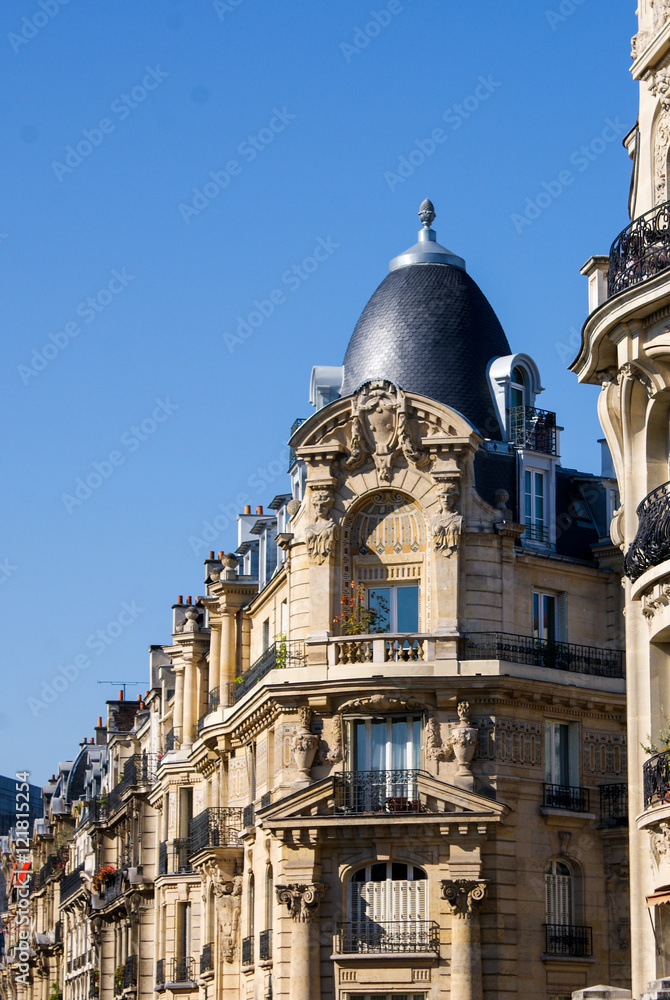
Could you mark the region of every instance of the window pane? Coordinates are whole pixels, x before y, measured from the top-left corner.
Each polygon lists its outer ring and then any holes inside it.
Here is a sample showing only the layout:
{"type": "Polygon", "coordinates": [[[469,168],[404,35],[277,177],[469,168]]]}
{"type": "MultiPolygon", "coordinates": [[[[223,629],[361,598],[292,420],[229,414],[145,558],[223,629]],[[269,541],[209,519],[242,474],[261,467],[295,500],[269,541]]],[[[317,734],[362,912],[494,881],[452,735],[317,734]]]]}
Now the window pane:
{"type": "Polygon", "coordinates": [[[540,603],[540,595],[536,593],[533,593],[533,635],[536,639],[540,637],[540,613],[539,609],[540,603]]]}
{"type": "Polygon", "coordinates": [[[386,587],[377,588],[368,591],[368,607],[377,611],[377,617],[373,627],[376,632],[386,632],[390,631],[390,618],[391,596],[390,588],[386,587]]]}
{"type": "Polygon", "coordinates": [[[407,758],[408,727],[406,719],[400,720],[393,720],[391,728],[392,732],[391,745],[391,767],[394,769],[404,769],[408,767],[407,758]]]}
{"type": "Polygon", "coordinates": [[[569,746],[568,742],[569,732],[569,728],[567,724],[554,723],[554,782],[561,785],[569,785],[569,746]]]}
{"type": "Polygon", "coordinates": [[[367,770],[366,737],[366,725],[364,721],[356,721],[354,724],[354,757],[356,770],[367,770]]]}
{"type": "Polygon", "coordinates": [[[418,632],[418,586],[410,586],[397,588],[397,631],[402,632],[418,632]]]}
{"type": "Polygon", "coordinates": [[[532,502],[532,498],[531,475],[530,471],[525,471],[525,524],[531,524],[532,502]]]}
{"type": "Polygon", "coordinates": [[[385,720],[373,720],[371,724],[371,757],[369,769],[374,770],[385,770],[387,766],[386,761],[387,728],[385,720]]]}
{"type": "Polygon", "coordinates": [[[544,620],[543,624],[544,632],[544,638],[554,641],[556,638],[556,597],[548,595],[543,595],[543,614],[544,620]]]}
{"type": "Polygon", "coordinates": [[[392,864],[391,878],[394,880],[407,880],[408,876],[407,865],[402,863],[394,862],[392,864]]]}
{"type": "Polygon", "coordinates": [[[370,881],[375,882],[382,882],[386,880],[387,872],[387,867],[386,863],[376,863],[371,866],[370,881]]]}
{"type": "Polygon", "coordinates": [[[408,763],[411,768],[416,769],[420,768],[421,764],[421,721],[419,718],[412,720],[412,758],[408,763]]]}

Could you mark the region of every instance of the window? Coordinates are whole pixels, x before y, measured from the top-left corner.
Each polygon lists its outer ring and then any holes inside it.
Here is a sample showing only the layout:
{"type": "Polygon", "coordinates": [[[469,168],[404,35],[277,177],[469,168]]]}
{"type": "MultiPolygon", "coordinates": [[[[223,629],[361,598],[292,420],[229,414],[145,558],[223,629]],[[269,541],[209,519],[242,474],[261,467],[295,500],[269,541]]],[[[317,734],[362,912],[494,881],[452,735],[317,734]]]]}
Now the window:
{"type": "Polygon", "coordinates": [[[550,720],[545,720],[545,779],[548,784],[579,787],[579,736],[577,723],[567,723],[550,720]]]}
{"type": "Polygon", "coordinates": [[[270,930],[273,926],[273,910],[274,902],[273,879],[273,869],[271,864],[268,864],[266,871],[265,919],[265,929],[270,930]]]}
{"type": "Polygon", "coordinates": [[[387,924],[391,922],[427,921],[428,906],[427,879],[425,871],[421,867],[390,861],[370,864],[356,871],[349,882],[348,916],[350,921],[361,924],[387,924]]]}
{"type": "Polygon", "coordinates": [[[377,631],[394,633],[399,632],[415,633],[419,631],[419,591],[418,584],[409,584],[405,585],[377,586],[368,588],[368,607],[378,610],[377,631]]]}
{"type": "Polygon", "coordinates": [[[526,538],[535,541],[545,542],[549,540],[546,513],[546,478],[544,473],[533,469],[525,469],[524,474],[524,522],[526,526],[526,538]]]}
{"type": "Polygon", "coordinates": [[[248,881],[248,898],[247,921],[247,937],[254,937],[255,903],[255,883],[254,874],[250,873],[248,881]]]}
{"type": "Polygon", "coordinates": [[[262,624],[262,637],[263,651],[268,650],[270,643],[270,623],[269,619],[265,619],[262,624]]]}
{"type": "Polygon", "coordinates": [[[510,390],[510,407],[514,408],[525,404],[525,374],[522,368],[516,367],[511,371],[510,390]]]}
{"type": "Polygon", "coordinates": [[[177,916],[178,918],[178,925],[177,929],[178,933],[177,943],[178,949],[178,958],[188,958],[191,954],[191,907],[190,903],[179,903],[177,916]]]}
{"type": "Polygon", "coordinates": [[[567,636],[567,594],[550,594],[539,591],[533,591],[532,598],[533,630],[534,638],[543,639],[551,641],[567,641],[567,636]]]}
{"type": "Polygon", "coordinates": [[[546,904],[546,921],[548,925],[574,926],[574,879],[570,868],[564,861],[553,860],[547,869],[545,876],[546,904]]]}
{"type": "Polygon", "coordinates": [[[419,769],[421,760],[421,717],[408,716],[379,719],[355,720],[353,724],[353,745],[354,769],[358,771],[385,771],[397,769],[419,769]]]}
{"type": "MultiPolygon", "coordinates": [[[[356,994],[348,993],[344,995],[344,1000],[426,1000],[427,995],[424,993],[398,993],[388,994],[384,993],[364,994],[356,994]]],[[[569,996],[566,1000],[570,1000],[569,996]]]]}

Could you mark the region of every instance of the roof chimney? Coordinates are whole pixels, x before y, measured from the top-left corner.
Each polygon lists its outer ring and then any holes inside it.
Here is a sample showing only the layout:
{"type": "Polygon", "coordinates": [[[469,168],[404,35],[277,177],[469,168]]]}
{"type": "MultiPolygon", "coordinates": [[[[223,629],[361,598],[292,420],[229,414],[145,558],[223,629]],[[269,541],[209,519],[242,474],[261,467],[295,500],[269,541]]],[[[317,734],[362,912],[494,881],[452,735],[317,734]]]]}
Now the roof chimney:
{"type": "Polygon", "coordinates": [[[124,695],[124,693],[122,689],[120,690],[119,691],[119,695],[118,699],[119,701],[123,701],[124,695]]]}
{"type": "Polygon", "coordinates": [[[251,506],[247,504],[247,505],[244,506],[244,515],[250,515],[251,513],[251,506]]]}
{"type": "Polygon", "coordinates": [[[182,605],[183,601],[183,595],[179,595],[177,599],[177,605],[182,605]]]}
{"type": "Polygon", "coordinates": [[[263,506],[259,504],[256,508],[256,512],[257,516],[263,516],[263,506]]]}

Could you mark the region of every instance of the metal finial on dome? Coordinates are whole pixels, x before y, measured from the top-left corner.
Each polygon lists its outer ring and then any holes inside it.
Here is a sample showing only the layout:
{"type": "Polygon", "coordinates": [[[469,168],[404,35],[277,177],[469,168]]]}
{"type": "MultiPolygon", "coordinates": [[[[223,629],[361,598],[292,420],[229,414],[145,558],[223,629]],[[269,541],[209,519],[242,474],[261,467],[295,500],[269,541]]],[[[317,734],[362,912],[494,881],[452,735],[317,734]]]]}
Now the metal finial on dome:
{"type": "Polygon", "coordinates": [[[435,213],[433,204],[429,199],[425,199],[421,204],[418,214],[421,221],[426,228],[430,228],[432,223],[435,218],[435,213]]]}

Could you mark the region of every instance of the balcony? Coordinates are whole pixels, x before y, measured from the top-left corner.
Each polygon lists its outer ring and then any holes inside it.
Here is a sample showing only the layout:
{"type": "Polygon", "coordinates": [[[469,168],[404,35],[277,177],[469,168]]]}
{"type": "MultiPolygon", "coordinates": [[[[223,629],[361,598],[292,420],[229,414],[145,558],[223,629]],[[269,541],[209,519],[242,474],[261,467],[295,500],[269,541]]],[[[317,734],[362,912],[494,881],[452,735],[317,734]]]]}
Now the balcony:
{"type": "Polygon", "coordinates": [[[207,972],[213,971],[214,967],[213,956],[213,943],[208,943],[203,946],[200,958],[199,969],[201,975],[207,972]]]}
{"type": "Polygon", "coordinates": [[[162,959],[157,962],[156,973],[156,986],[168,989],[190,986],[195,986],[195,962],[193,958],[180,958],[162,959]]]}
{"type": "Polygon", "coordinates": [[[606,827],[622,827],[628,825],[628,789],[626,783],[620,782],[600,786],[600,825],[606,827]]]}
{"type": "Polygon", "coordinates": [[[243,676],[240,682],[229,682],[229,704],[234,704],[240,699],[268,673],[274,669],[298,667],[304,667],[306,662],[304,642],[300,641],[293,641],[279,640],[269,646],[267,650],[254,662],[243,676]]]}
{"type": "Polygon", "coordinates": [[[36,880],[37,887],[43,887],[50,878],[55,877],[59,877],[64,873],[66,862],[66,857],[58,853],[50,855],[39,870],[36,880]]]}
{"type": "Polygon", "coordinates": [[[83,887],[80,876],[84,869],[84,864],[81,864],[70,873],[64,876],[60,883],[60,900],[61,904],[76,892],[83,887]]]}
{"type": "Polygon", "coordinates": [[[670,559],[670,482],[667,482],[649,493],[637,507],[638,525],[635,537],[624,557],[623,567],[625,575],[634,582],[648,569],[658,565],[666,560],[670,559]]]}
{"type": "Polygon", "coordinates": [[[209,807],[192,819],[190,826],[190,849],[192,856],[207,848],[218,847],[237,847],[239,843],[238,833],[243,829],[243,812],[241,808],[227,807],[209,807]]]}
{"type": "Polygon", "coordinates": [[[138,957],[135,955],[131,955],[126,960],[123,967],[122,984],[124,989],[137,985],[138,981],[138,957]]]}
{"type": "Polygon", "coordinates": [[[249,966],[254,964],[254,940],[253,936],[247,936],[242,941],[242,966],[249,966]]]}
{"type": "Polygon", "coordinates": [[[333,775],[335,808],[337,812],[348,814],[379,813],[416,813],[421,811],[418,789],[418,770],[352,771],[333,775]]]}
{"type": "Polygon", "coordinates": [[[576,812],[589,813],[590,794],[588,789],[576,786],[544,783],[543,807],[547,808],[560,809],[576,812]]]}
{"type": "Polygon", "coordinates": [[[545,953],[549,956],[563,956],[585,958],[592,956],[592,928],[584,926],[545,924],[545,953]]]}
{"type": "Polygon", "coordinates": [[[670,202],[666,202],[634,220],[617,236],[610,249],[610,260],[608,276],[608,295],[611,296],[653,277],[670,266],[670,202]]]}
{"type": "Polygon", "coordinates": [[[123,776],[114,790],[120,793],[129,787],[141,785],[152,785],[156,780],[156,771],[158,758],[156,754],[141,753],[133,755],[123,763],[123,776]]]}
{"type": "Polygon", "coordinates": [[[461,640],[460,660],[502,660],[513,663],[522,663],[564,671],[575,672],[610,678],[624,678],[624,654],[622,650],[613,650],[505,633],[472,633],[461,640]]]}
{"type": "Polygon", "coordinates": [[[259,961],[270,961],[272,958],[272,929],[266,929],[259,934],[259,961]]]}
{"type": "Polygon", "coordinates": [[[242,815],[243,815],[242,825],[244,829],[254,826],[255,822],[255,809],[253,804],[250,804],[244,807],[242,815]]]}
{"type": "Polygon", "coordinates": [[[220,701],[220,688],[219,687],[212,689],[209,694],[208,705],[206,712],[199,718],[197,726],[197,732],[199,733],[204,727],[207,716],[217,708],[219,707],[220,701]]]}
{"type": "Polygon", "coordinates": [[[428,644],[425,636],[402,633],[385,633],[350,637],[334,637],[329,644],[329,662],[333,665],[380,662],[416,662],[428,659],[428,644]]]}
{"type": "Polygon", "coordinates": [[[126,887],[124,875],[122,871],[116,871],[108,877],[106,881],[102,883],[99,892],[100,909],[105,907],[120,897],[124,892],[126,887]]]}
{"type": "Polygon", "coordinates": [[[643,785],[644,807],[646,809],[653,805],[666,804],[670,801],[670,750],[666,750],[652,756],[643,764],[643,785]]]}
{"type": "Polygon", "coordinates": [[[555,456],[557,448],[556,415],[553,411],[546,411],[529,406],[521,406],[509,408],[510,442],[521,448],[555,456]]]}
{"type": "Polygon", "coordinates": [[[165,739],[165,753],[169,752],[179,748],[181,746],[182,738],[182,727],[174,727],[167,732],[165,739]]]}
{"type": "Polygon", "coordinates": [[[337,954],[372,954],[439,953],[439,925],[433,921],[403,921],[377,922],[371,919],[358,921],[338,923],[335,946],[337,954]]]}
{"type": "Polygon", "coordinates": [[[192,874],[192,867],[189,859],[192,852],[189,838],[177,838],[170,842],[164,841],[159,844],[158,872],[159,876],[167,874],[192,874]]]}

